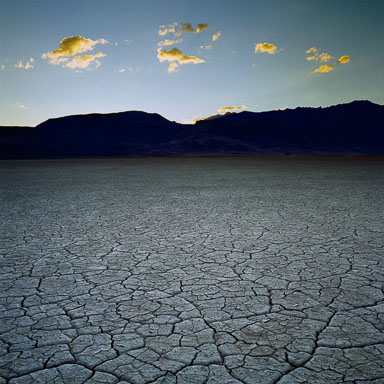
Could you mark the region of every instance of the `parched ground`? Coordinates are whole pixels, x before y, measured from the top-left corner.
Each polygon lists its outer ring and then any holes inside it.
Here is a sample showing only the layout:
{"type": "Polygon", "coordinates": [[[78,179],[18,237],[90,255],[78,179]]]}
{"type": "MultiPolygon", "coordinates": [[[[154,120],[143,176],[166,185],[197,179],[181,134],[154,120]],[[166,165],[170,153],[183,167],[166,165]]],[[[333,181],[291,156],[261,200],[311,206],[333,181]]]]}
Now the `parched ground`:
{"type": "Polygon", "coordinates": [[[257,158],[213,158],[38,161],[0,162],[0,383],[177,383],[246,384],[291,383],[384,383],[384,159],[364,157],[328,158],[261,157],[257,158]]]}

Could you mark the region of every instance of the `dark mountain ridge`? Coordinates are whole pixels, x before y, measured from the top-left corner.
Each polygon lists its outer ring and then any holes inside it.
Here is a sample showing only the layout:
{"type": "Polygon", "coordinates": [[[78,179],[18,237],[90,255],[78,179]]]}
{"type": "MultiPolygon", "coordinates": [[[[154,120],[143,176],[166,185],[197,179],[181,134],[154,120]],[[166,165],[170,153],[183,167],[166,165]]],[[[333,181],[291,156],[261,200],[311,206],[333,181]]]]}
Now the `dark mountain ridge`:
{"type": "Polygon", "coordinates": [[[50,119],[34,127],[0,127],[0,159],[36,158],[97,157],[152,156],[213,155],[287,154],[384,154],[384,107],[367,101],[355,101],[350,103],[323,108],[299,107],[295,109],[278,110],[265,112],[250,112],[230,113],[198,121],[193,125],[185,125],[170,121],[158,114],[134,111],[105,114],[76,115],[50,119]]]}

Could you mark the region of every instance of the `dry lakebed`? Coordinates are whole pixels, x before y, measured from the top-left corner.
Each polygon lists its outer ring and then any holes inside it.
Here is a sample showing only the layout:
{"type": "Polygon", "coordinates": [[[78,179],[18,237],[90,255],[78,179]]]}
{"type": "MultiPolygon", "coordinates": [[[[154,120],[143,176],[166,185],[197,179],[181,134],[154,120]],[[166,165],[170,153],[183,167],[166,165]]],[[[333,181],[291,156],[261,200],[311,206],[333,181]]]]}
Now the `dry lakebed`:
{"type": "Polygon", "coordinates": [[[209,383],[214,384],[323,383],[384,384],[384,157],[260,156],[256,157],[175,158],[0,161],[0,383],[99,383],[166,384],[209,383]]]}

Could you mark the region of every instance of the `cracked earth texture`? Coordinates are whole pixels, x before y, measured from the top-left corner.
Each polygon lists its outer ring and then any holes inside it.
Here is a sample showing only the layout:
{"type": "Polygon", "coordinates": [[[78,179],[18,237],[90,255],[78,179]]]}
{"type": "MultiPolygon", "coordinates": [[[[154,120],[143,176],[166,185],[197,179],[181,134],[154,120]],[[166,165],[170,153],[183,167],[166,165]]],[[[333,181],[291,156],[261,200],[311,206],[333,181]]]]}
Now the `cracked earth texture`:
{"type": "Polygon", "coordinates": [[[384,383],[384,306],[383,301],[384,265],[384,158],[257,157],[253,158],[214,158],[21,161],[1,162],[0,289],[0,383],[101,383],[166,384],[209,383],[214,384],[315,383],[384,383]]]}

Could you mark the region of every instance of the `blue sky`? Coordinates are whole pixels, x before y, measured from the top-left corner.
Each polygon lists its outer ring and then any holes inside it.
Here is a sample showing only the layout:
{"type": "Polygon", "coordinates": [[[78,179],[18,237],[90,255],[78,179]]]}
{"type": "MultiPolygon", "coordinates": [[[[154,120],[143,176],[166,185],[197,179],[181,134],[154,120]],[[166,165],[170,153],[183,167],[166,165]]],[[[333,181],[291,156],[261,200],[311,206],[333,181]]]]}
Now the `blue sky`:
{"type": "Polygon", "coordinates": [[[384,105],[384,2],[380,0],[320,0],[284,0],[278,1],[236,0],[176,0],[172,1],[150,0],[78,0],[74,1],[46,0],[0,0],[0,125],[35,125],[51,117],[96,112],[114,112],[132,110],[156,112],[171,120],[183,122],[217,113],[220,108],[230,107],[242,110],[259,111],[298,106],[326,106],[364,98],[384,105]],[[158,46],[166,40],[175,44],[158,46]]]}

